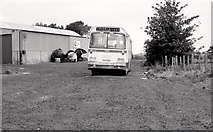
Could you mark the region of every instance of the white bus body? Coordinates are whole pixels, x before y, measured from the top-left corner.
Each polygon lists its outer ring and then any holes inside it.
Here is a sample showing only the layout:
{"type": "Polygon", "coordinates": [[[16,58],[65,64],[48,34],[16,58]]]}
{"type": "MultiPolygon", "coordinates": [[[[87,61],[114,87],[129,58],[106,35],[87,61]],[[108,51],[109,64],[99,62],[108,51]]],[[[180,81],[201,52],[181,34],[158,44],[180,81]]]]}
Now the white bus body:
{"type": "Polygon", "coordinates": [[[91,29],[90,34],[90,41],[88,49],[88,70],[91,70],[92,74],[93,75],[97,74],[98,70],[103,69],[117,69],[121,71],[126,75],[130,70],[132,55],[132,43],[130,37],[125,31],[123,28],[115,27],[95,27],[91,29]]]}

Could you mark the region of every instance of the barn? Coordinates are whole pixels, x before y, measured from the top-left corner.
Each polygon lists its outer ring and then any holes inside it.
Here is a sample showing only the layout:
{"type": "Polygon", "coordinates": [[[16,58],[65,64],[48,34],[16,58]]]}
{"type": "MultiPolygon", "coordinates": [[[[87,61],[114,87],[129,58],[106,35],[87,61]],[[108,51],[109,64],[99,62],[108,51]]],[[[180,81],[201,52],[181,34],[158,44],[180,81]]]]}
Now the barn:
{"type": "MultiPolygon", "coordinates": [[[[0,25],[0,51],[2,51],[0,54],[0,64],[35,64],[49,62],[52,51],[56,49],[61,48],[65,54],[68,50],[74,50],[78,48],[81,48],[86,50],[87,52],[89,39],[86,37],[82,37],[78,34],[72,31],[57,29],[45,27],[26,25],[13,23],[1,22],[0,25]]],[[[84,57],[87,57],[87,54],[85,54],[84,57]]]]}

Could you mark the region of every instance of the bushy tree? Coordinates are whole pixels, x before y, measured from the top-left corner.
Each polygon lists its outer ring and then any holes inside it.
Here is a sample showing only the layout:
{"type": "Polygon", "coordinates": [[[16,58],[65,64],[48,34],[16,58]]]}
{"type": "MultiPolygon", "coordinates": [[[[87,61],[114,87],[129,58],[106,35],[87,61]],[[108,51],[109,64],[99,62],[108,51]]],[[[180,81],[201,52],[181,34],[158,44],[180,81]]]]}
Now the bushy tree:
{"type": "Polygon", "coordinates": [[[206,51],[209,52],[213,53],[213,46],[210,46],[208,50],[206,51]]]}
{"type": "Polygon", "coordinates": [[[61,25],[62,26],[57,26],[57,24],[55,23],[51,23],[53,24],[48,25],[48,27],[59,29],[63,29],[65,28],[61,25]]]}
{"type": "Polygon", "coordinates": [[[34,25],[37,26],[48,27],[52,28],[61,29],[70,30],[75,32],[81,35],[81,36],[87,34],[89,31],[91,27],[92,26],[88,26],[87,23],[85,26],[84,22],[80,21],[75,21],[77,22],[73,22],[67,25],[66,25],[65,29],[64,26],[60,25],[62,26],[58,26],[56,23],[52,23],[48,25],[49,24],[43,24],[42,22],[38,23],[38,22],[34,25]]]}
{"type": "Polygon", "coordinates": [[[165,0],[164,2],[156,3],[156,5],[151,7],[155,10],[154,16],[150,17],[148,17],[148,25],[145,30],[146,33],[151,36],[151,39],[145,41],[145,47],[147,62],[153,65],[157,62],[159,63],[163,63],[164,59],[165,54],[166,55],[170,57],[177,55],[181,55],[192,52],[195,48],[191,45],[195,42],[200,39],[192,38],[194,30],[200,25],[196,24],[192,24],[192,21],[198,18],[200,16],[198,15],[188,18],[186,18],[184,14],[180,12],[188,5],[180,6],[180,2],[176,2],[175,0],[165,0]]]}
{"type": "Polygon", "coordinates": [[[62,26],[57,26],[57,24],[55,23],[49,24],[49,25],[41,23],[43,22],[38,23],[38,22],[34,25],[37,26],[47,27],[59,29],[63,29],[65,28],[61,25],[62,26]]]}
{"type": "Polygon", "coordinates": [[[67,25],[65,29],[67,30],[71,30],[81,35],[83,35],[87,34],[91,27],[87,25],[83,24],[85,23],[81,21],[77,21],[72,23],[71,23],[68,25],[67,25]]]}
{"type": "Polygon", "coordinates": [[[38,23],[38,22],[34,25],[37,26],[48,27],[47,24],[43,24],[42,22],[38,23]]]}

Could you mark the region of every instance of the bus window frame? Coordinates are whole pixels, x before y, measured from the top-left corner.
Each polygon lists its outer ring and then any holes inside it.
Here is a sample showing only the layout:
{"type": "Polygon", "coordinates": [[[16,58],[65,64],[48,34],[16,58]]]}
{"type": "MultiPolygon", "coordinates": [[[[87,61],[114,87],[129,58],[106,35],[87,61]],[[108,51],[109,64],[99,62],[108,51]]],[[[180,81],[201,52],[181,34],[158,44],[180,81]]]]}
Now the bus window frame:
{"type": "Polygon", "coordinates": [[[110,49],[121,50],[125,50],[127,47],[126,38],[129,36],[123,33],[115,32],[94,32],[90,34],[90,39],[89,48],[93,48],[104,49],[110,49]],[[123,41],[124,45],[124,48],[109,48],[109,44],[108,37],[109,39],[109,34],[118,34],[123,36],[123,39],[124,43],[123,41]],[[91,45],[93,41],[92,36],[94,34],[102,34],[100,33],[107,34],[107,40],[106,38],[107,44],[106,42],[106,47],[90,47],[93,45],[91,45]]]}

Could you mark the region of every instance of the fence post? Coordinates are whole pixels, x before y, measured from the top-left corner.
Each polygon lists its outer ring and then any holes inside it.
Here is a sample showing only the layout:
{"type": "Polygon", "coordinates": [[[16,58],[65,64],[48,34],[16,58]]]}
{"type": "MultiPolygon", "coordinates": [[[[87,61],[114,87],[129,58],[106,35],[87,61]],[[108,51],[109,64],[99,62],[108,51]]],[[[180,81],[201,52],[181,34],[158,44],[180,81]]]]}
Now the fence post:
{"type": "Polygon", "coordinates": [[[173,56],[171,60],[172,60],[171,66],[172,65],[173,68],[173,61],[174,63],[173,56]]]}
{"type": "Polygon", "coordinates": [[[174,56],[173,59],[173,68],[174,66],[173,71],[175,69],[177,64],[176,61],[176,56],[174,56]]]}
{"type": "Polygon", "coordinates": [[[194,54],[191,54],[191,67],[193,70],[195,66],[193,65],[195,65],[194,60],[194,54]]]}
{"type": "Polygon", "coordinates": [[[187,65],[189,65],[189,60],[190,56],[188,54],[187,56],[187,65]]]}
{"type": "Polygon", "coordinates": [[[207,69],[207,53],[205,53],[204,56],[204,62],[205,72],[207,69]]]}
{"type": "Polygon", "coordinates": [[[191,57],[191,64],[194,65],[194,54],[192,54],[191,57]]]}
{"type": "Polygon", "coordinates": [[[201,70],[201,53],[200,55],[199,53],[198,58],[199,70],[201,70]]]}
{"type": "Polygon", "coordinates": [[[175,64],[178,65],[178,56],[176,54],[175,58],[176,62],[175,64]]]}
{"type": "Polygon", "coordinates": [[[167,56],[165,56],[165,64],[166,68],[168,64],[167,60],[167,56]]]}
{"type": "Polygon", "coordinates": [[[187,56],[187,69],[191,68],[190,67],[189,64],[189,60],[190,56],[188,54],[187,56]]]}
{"type": "Polygon", "coordinates": [[[174,57],[174,65],[177,65],[176,61],[176,57],[174,57]]]}
{"type": "Polygon", "coordinates": [[[185,71],[185,55],[183,55],[183,68],[185,71]]]}

